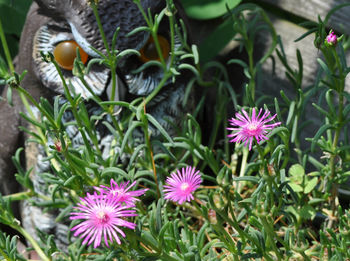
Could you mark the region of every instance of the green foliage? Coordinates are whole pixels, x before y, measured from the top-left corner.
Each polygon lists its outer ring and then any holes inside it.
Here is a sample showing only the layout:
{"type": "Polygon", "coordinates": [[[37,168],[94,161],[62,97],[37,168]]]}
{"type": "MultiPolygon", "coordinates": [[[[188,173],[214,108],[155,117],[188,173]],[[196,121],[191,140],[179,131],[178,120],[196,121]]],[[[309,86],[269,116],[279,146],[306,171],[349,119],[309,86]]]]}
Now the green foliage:
{"type": "Polygon", "coordinates": [[[187,15],[191,18],[200,20],[204,20],[216,18],[226,14],[227,10],[227,8],[231,9],[237,6],[241,1],[242,0],[221,0],[217,1],[209,0],[182,0],[181,2],[184,8],[187,15]]]}
{"type": "Polygon", "coordinates": [[[2,260],[18,260],[22,261],[27,260],[24,258],[18,253],[17,248],[17,243],[18,237],[16,236],[10,237],[12,236],[7,235],[4,233],[0,231],[0,258],[2,258],[2,260]]]}
{"type": "MultiPolygon", "coordinates": [[[[25,20],[27,12],[31,4],[32,0],[0,0],[0,15],[7,41],[10,47],[10,51],[12,58],[16,55],[18,51],[18,43],[19,39],[25,20]]],[[[4,57],[3,49],[0,47],[0,57],[4,57]]]]}
{"type": "MultiPolygon", "coordinates": [[[[42,160],[51,167],[46,173],[35,173],[35,168],[23,168],[21,160],[22,149],[18,149],[12,158],[17,168],[16,180],[27,190],[16,194],[0,197],[0,222],[14,229],[28,240],[43,260],[184,260],[311,260],[315,258],[322,260],[346,260],[350,258],[350,212],[341,208],[337,200],[338,186],[348,178],[350,162],[349,137],[343,137],[349,127],[350,97],[344,90],[345,78],[350,71],[345,59],[346,43],[343,37],[336,48],[324,47],[325,25],[329,17],[316,23],[309,23],[310,33],[316,32],[316,43],[325,57],[318,60],[321,70],[317,75],[313,86],[302,88],[303,75],[303,59],[299,50],[295,53],[298,63],[297,69],[290,66],[282,43],[264,10],[256,5],[231,1],[227,8],[222,1],[185,1],[184,6],[190,17],[203,20],[221,16],[224,20],[201,46],[188,45],[185,24],[174,19],[175,6],[168,0],[167,7],[155,16],[143,9],[140,0],[134,0],[146,22],[146,26],[134,29],[129,35],[142,31],[148,31],[155,40],[155,45],[159,47],[156,35],[161,21],[169,23],[170,43],[176,35],[182,44],[177,50],[171,43],[170,56],[166,59],[158,47],[159,60],[142,64],[134,74],[155,66],[163,72],[158,85],[148,96],[129,101],[103,100],[92,92],[83,77],[96,63],[111,69],[112,97],[117,92],[116,69],[123,57],[140,54],[135,50],[115,51],[119,28],[115,31],[112,43],[107,43],[105,36],[101,33],[107,51],[84,66],[78,55],[72,72],[92,94],[91,100],[100,108],[93,116],[89,116],[87,101],[71,92],[70,87],[52,54],[42,54],[43,60],[55,66],[62,80],[65,95],[53,98],[53,103],[42,97],[38,102],[20,85],[24,75],[8,74],[4,64],[0,59],[0,77],[13,89],[22,94],[25,103],[28,99],[39,113],[30,110],[20,115],[32,126],[20,128],[30,137],[27,142],[42,147],[47,157],[42,160]],[[95,249],[91,246],[82,245],[82,240],[68,233],[69,249],[62,250],[55,242],[54,236],[38,231],[38,241],[26,232],[12,214],[10,202],[25,199],[32,205],[58,213],[55,222],[69,222],[69,215],[81,197],[101,185],[108,185],[112,177],[116,182],[131,181],[149,189],[146,194],[136,205],[138,216],[132,219],[137,225],[135,230],[125,230],[126,237],[121,239],[123,243],[95,249]],[[276,119],[283,123],[268,134],[268,140],[257,143],[255,139],[253,148],[250,152],[243,144],[232,146],[228,144],[227,115],[243,108],[250,114],[253,108],[276,110],[276,119]],[[168,82],[176,82],[183,71],[189,72],[183,105],[187,105],[192,98],[191,92],[199,89],[201,94],[192,111],[185,115],[181,126],[174,126],[171,134],[147,109],[168,82]],[[171,172],[190,164],[200,170],[203,184],[194,194],[195,200],[179,205],[165,200],[163,185],[171,172]],[[262,66],[275,50],[285,69],[286,77],[292,84],[294,93],[287,96],[284,90],[280,91],[280,97],[257,97],[261,87],[258,80],[262,66]],[[210,59],[236,34],[242,51],[246,51],[248,62],[236,58],[228,61],[242,66],[246,79],[244,91],[236,94],[231,85],[224,65],[210,59]],[[305,109],[311,97],[319,95],[319,103],[313,104],[325,121],[309,140],[309,148],[303,148],[302,132],[311,122],[305,119],[305,109]],[[255,57],[254,44],[261,29],[273,38],[269,49],[260,57],[255,57]],[[99,145],[98,124],[104,125],[111,134],[110,148],[106,156],[99,145]],[[211,126],[201,125],[206,104],[212,92],[216,94],[211,126]],[[37,175],[50,186],[47,195],[36,192],[31,175],[37,175]],[[82,140],[82,146],[74,146],[68,134],[68,127],[75,127],[82,140]],[[74,121],[63,123],[62,118],[67,111],[73,115],[74,121]],[[220,37],[212,51],[205,55],[210,48],[209,42],[220,37]],[[211,12],[197,11],[203,6],[211,12]],[[322,157],[315,156],[315,152],[322,152],[322,157]]],[[[0,233],[0,255],[6,260],[23,260],[16,252],[16,239],[0,233]]],[[[102,30],[95,2],[91,2],[99,26],[102,30]]],[[[75,220],[71,223],[70,228],[79,223],[75,220]]]]}
{"type": "Polygon", "coordinates": [[[289,172],[289,178],[286,179],[290,181],[288,184],[292,188],[294,192],[301,192],[305,194],[307,194],[311,192],[316,186],[318,181],[317,177],[311,178],[305,175],[305,172],[303,167],[299,164],[295,164],[290,167],[289,172]]]}

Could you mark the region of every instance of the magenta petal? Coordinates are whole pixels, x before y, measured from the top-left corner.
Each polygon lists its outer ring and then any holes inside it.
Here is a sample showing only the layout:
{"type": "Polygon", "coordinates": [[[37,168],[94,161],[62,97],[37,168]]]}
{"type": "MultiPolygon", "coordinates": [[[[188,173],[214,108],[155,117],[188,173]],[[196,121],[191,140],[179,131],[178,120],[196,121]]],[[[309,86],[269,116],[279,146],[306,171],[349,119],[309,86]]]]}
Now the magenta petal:
{"type": "Polygon", "coordinates": [[[164,194],[165,192],[164,198],[181,204],[186,201],[194,200],[192,193],[198,188],[202,181],[199,171],[195,171],[195,168],[189,166],[178,171],[173,173],[168,177],[166,181],[167,185],[164,185],[164,194]]]}
{"type": "Polygon", "coordinates": [[[132,216],[137,216],[136,211],[130,208],[130,206],[122,204],[113,194],[97,194],[96,191],[93,195],[89,194],[78,203],[79,207],[74,207],[82,212],[72,212],[70,218],[71,219],[82,219],[83,221],[79,224],[73,227],[70,231],[74,231],[74,236],[80,236],[83,240],[83,244],[89,245],[93,243],[94,248],[99,247],[103,237],[105,245],[108,247],[108,237],[112,243],[114,238],[119,245],[121,242],[116,233],[118,233],[125,237],[124,232],[118,227],[123,227],[131,229],[135,229],[136,224],[125,220],[125,217],[132,216]]]}
{"type": "Polygon", "coordinates": [[[260,116],[262,112],[262,107],[259,111],[258,115],[256,115],[256,111],[254,107],[252,110],[252,116],[250,117],[246,111],[242,109],[241,113],[236,113],[236,118],[229,119],[229,122],[232,127],[226,129],[233,131],[234,132],[226,136],[229,138],[233,138],[228,141],[238,143],[242,141],[244,142],[244,146],[248,146],[249,150],[251,150],[253,145],[254,138],[258,143],[263,140],[267,140],[268,139],[266,135],[275,127],[281,124],[281,122],[274,123],[270,124],[265,124],[271,122],[275,118],[277,114],[274,115],[269,118],[270,113],[267,109],[261,117],[260,116]]]}

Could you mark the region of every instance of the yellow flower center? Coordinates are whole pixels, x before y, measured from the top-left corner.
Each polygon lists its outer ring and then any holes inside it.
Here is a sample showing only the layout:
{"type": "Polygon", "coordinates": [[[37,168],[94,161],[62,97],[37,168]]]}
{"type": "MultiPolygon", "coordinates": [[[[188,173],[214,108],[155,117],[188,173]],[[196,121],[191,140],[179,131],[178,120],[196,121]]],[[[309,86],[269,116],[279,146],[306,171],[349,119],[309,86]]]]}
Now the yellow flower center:
{"type": "Polygon", "coordinates": [[[183,191],[188,190],[186,189],[190,186],[189,185],[186,181],[185,183],[182,183],[180,187],[181,190],[183,191]]]}
{"type": "Polygon", "coordinates": [[[103,211],[99,211],[97,214],[97,217],[101,223],[106,223],[109,219],[109,218],[108,214],[103,211]]]}
{"type": "Polygon", "coordinates": [[[254,136],[260,133],[260,127],[258,123],[256,122],[252,122],[254,123],[250,123],[247,125],[245,130],[248,135],[250,136],[254,136]]]}
{"type": "Polygon", "coordinates": [[[116,189],[111,191],[114,197],[116,195],[122,196],[120,195],[124,195],[124,191],[120,189],[116,189]]]}
{"type": "Polygon", "coordinates": [[[255,131],[257,128],[259,126],[255,123],[250,123],[248,126],[248,130],[251,131],[255,131]]]}

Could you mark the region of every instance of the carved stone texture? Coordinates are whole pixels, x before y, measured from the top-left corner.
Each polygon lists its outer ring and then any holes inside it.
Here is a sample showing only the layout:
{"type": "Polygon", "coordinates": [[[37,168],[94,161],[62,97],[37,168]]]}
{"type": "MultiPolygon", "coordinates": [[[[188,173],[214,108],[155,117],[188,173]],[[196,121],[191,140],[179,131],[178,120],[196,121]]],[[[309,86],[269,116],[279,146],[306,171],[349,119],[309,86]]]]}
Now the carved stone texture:
{"type": "MultiPolygon", "coordinates": [[[[331,9],[335,7],[340,5],[349,3],[349,0],[326,0],[328,1],[320,0],[261,0],[261,2],[265,2],[276,6],[288,12],[303,18],[307,20],[318,22],[318,16],[324,19],[331,9]]],[[[340,9],[339,9],[331,16],[327,25],[334,30],[347,34],[350,34],[350,19],[349,21],[350,6],[346,6],[340,9]]]]}
{"type": "Polygon", "coordinates": [[[20,125],[20,119],[19,112],[22,108],[21,103],[19,96],[15,93],[13,95],[13,105],[15,106],[10,106],[5,98],[6,96],[7,89],[4,90],[4,99],[0,101],[0,182],[0,194],[9,194],[19,189],[19,184],[17,183],[14,175],[16,171],[11,159],[22,140],[21,134],[18,128],[20,125]]]}
{"type": "MultiPolygon", "coordinates": [[[[43,96],[52,101],[55,96],[63,94],[63,88],[58,75],[53,65],[45,63],[40,56],[40,52],[52,52],[59,42],[73,40],[77,42],[91,58],[98,57],[97,53],[90,48],[90,46],[101,52],[106,52],[92,10],[87,4],[87,0],[36,0],[32,5],[28,14],[21,38],[18,59],[17,71],[29,70],[22,84],[36,99],[43,96]]],[[[142,15],[132,0],[100,0],[98,6],[99,14],[107,39],[110,45],[115,29],[120,26],[116,47],[119,51],[131,48],[139,50],[144,46],[149,37],[149,33],[143,31],[129,37],[126,36],[130,31],[145,24],[142,15]]],[[[182,73],[173,84],[170,78],[155,98],[147,104],[147,113],[151,114],[169,134],[173,134],[176,127],[180,125],[184,111],[189,111],[191,106],[185,107],[183,103],[183,97],[187,81],[186,73],[182,73]]],[[[155,67],[149,68],[139,73],[131,72],[142,65],[142,61],[134,56],[129,56],[120,62],[118,69],[117,100],[131,101],[134,97],[144,97],[151,93],[158,85],[163,75],[162,69],[155,67]]],[[[54,222],[60,210],[45,211],[24,201],[22,207],[22,222],[24,227],[34,235],[36,229],[55,235],[57,244],[63,251],[68,243],[67,235],[69,220],[67,219],[61,223],[54,222]]],[[[41,178],[40,173],[51,171],[49,162],[42,160],[47,156],[44,149],[40,146],[27,145],[26,150],[27,167],[34,167],[31,176],[35,191],[45,195],[49,195],[49,185],[41,178]]],[[[106,67],[96,64],[84,78],[89,84],[94,93],[102,99],[107,99],[111,89],[110,73],[106,67]]],[[[91,94],[71,71],[62,69],[63,74],[76,94],[81,94],[86,100],[86,106],[90,116],[100,113],[101,108],[89,99],[91,94]]],[[[99,149],[107,152],[102,155],[107,157],[109,150],[118,150],[118,146],[112,147],[114,137],[101,122],[95,126],[99,137],[99,149]]],[[[66,132],[74,147],[78,149],[84,144],[81,135],[76,126],[72,125],[67,128],[66,132]]],[[[159,13],[165,6],[165,1],[140,0],[145,10],[150,9],[152,14],[159,13]]],[[[168,21],[166,15],[160,24],[158,33],[170,42],[168,21]]],[[[63,123],[72,121],[73,117],[71,112],[67,109],[62,118],[63,123]]],[[[150,125],[152,136],[159,136],[159,131],[150,125]]],[[[143,133],[136,130],[133,134],[135,138],[142,139],[143,133]]],[[[181,44],[179,37],[175,37],[175,49],[180,48],[181,44]]],[[[48,137],[48,143],[53,144],[53,137],[48,137]]],[[[60,105],[67,101],[61,98],[60,105]]],[[[179,9],[178,16],[182,15],[181,9],[179,9]]],[[[106,116],[106,121],[112,120],[106,116]]]]}
{"type": "MultiPolygon", "coordinates": [[[[272,21],[278,35],[280,35],[288,62],[291,68],[295,70],[298,68],[298,64],[296,52],[298,48],[303,59],[303,77],[302,88],[306,88],[315,84],[317,74],[321,69],[319,64],[317,61],[318,58],[322,59],[322,53],[315,47],[313,42],[316,36],[313,33],[300,41],[296,42],[294,41],[307,31],[306,29],[287,21],[271,16],[272,21]]],[[[291,83],[287,78],[285,74],[286,70],[275,52],[273,56],[275,59],[275,72],[272,71],[272,60],[270,59],[262,66],[262,86],[258,90],[260,93],[269,94],[281,99],[280,92],[282,89],[289,98],[294,98],[296,93],[291,83]]],[[[307,120],[312,120],[313,123],[304,128],[302,132],[302,145],[304,148],[309,146],[311,144],[303,139],[307,137],[313,137],[316,133],[320,126],[324,124],[323,120],[318,111],[312,106],[312,102],[318,104],[319,102],[321,92],[318,92],[309,100],[306,106],[306,119],[301,119],[300,124],[307,120]]],[[[257,48],[259,50],[263,53],[272,41],[268,34],[261,34],[257,48]]],[[[346,84],[345,88],[349,93],[350,87],[349,79],[346,79],[346,84]]],[[[350,61],[350,55],[347,53],[347,60],[350,61]]],[[[327,105],[322,103],[323,108],[327,109],[327,105]]],[[[338,101],[334,100],[335,104],[338,101]]]]}

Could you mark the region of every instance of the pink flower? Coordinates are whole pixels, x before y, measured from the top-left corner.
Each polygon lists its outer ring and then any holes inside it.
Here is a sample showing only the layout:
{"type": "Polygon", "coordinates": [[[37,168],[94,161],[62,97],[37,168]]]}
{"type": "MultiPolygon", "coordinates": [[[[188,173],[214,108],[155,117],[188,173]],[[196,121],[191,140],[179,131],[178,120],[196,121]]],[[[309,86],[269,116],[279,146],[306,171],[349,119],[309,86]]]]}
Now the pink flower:
{"type": "Polygon", "coordinates": [[[199,186],[202,181],[199,171],[195,171],[195,167],[188,167],[182,168],[182,172],[179,171],[181,170],[177,170],[177,173],[172,173],[171,176],[167,178],[166,182],[168,185],[164,185],[165,199],[169,199],[180,204],[181,204],[185,201],[189,201],[194,199],[192,194],[199,186]]]}
{"type": "Polygon", "coordinates": [[[117,243],[121,244],[118,234],[125,238],[125,234],[119,227],[124,227],[132,229],[136,228],[136,224],[127,221],[123,218],[137,215],[135,210],[127,209],[130,207],[118,201],[118,198],[113,196],[113,194],[105,195],[95,193],[92,195],[87,192],[87,197],[81,198],[81,202],[75,208],[81,212],[72,212],[70,218],[71,220],[80,219],[85,220],[73,227],[70,231],[75,231],[74,236],[80,236],[80,238],[84,238],[83,243],[89,245],[94,241],[94,248],[98,247],[101,243],[103,237],[106,245],[108,248],[108,238],[112,243],[114,238],[117,243]]]}
{"type": "Polygon", "coordinates": [[[102,193],[106,195],[111,194],[117,197],[117,201],[123,203],[130,206],[134,205],[134,202],[140,200],[136,198],[134,198],[142,195],[149,189],[144,189],[132,191],[127,191],[131,188],[136,184],[136,180],[129,186],[128,187],[129,182],[124,182],[119,185],[112,179],[110,181],[110,187],[105,186],[101,184],[100,188],[96,187],[94,188],[96,189],[102,193]]]}
{"type": "Polygon", "coordinates": [[[266,140],[269,138],[265,136],[270,132],[267,132],[271,130],[275,127],[281,124],[281,122],[270,124],[265,124],[271,121],[276,117],[276,114],[268,119],[270,112],[266,110],[264,114],[261,118],[259,118],[263,109],[259,109],[259,114],[256,116],[255,108],[252,109],[252,115],[250,119],[249,115],[243,108],[242,111],[243,115],[236,113],[236,118],[238,119],[233,118],[229,120],[230,124],[235,128],[226,128],[235,132],[227,136],[230,138],[234,138],[229,141],[232,142],[239,142],[243,141],[245,147],[249,143],[249,151],[252,147],[252,143],[255,138],[259,145],[261,140],[266,140]]]}
{"type": "Polygon", "coordinates": [[[330,46],[334,46],[336,45],[338,41],[337,37],[333,31],[331,30],[327,37],[326,38],[326,42],[325,40],[326,45],[330,46]]]}

